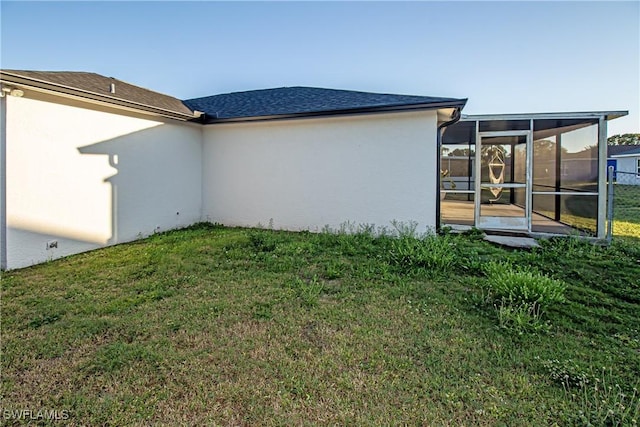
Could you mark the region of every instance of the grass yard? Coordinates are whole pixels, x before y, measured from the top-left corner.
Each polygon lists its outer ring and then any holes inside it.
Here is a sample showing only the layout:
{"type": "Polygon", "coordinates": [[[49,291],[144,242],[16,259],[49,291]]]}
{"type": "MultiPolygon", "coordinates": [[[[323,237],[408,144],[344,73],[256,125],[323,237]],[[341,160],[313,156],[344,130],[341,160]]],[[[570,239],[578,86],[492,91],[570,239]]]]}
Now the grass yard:
{"type": "Polygon", "coordinates": [[[415,238],[406,226],[404,238],[374,237],[364,228],[356,235],[295,233],[225,228],[202,223],[188,229],[159,234],[145,240],[79,255],[2,275],[2,409],[5,424],[28,423],[6,414],[19,410],[54,410],[67,417],[65,425],[541,425],[636,425],[640,412],[639,382],[640,360],[640,242],[624,240],[607,249],[572,239],[549,240],[532,252],[502,250],[481,240],[476,233],[415,238]]]}
{"type": "Polygon", "coordinates": [[[623,236],[640,238],[640,185],[630,185],[614,184],[614,213],[613,232],[614,236],[623,236]]]}

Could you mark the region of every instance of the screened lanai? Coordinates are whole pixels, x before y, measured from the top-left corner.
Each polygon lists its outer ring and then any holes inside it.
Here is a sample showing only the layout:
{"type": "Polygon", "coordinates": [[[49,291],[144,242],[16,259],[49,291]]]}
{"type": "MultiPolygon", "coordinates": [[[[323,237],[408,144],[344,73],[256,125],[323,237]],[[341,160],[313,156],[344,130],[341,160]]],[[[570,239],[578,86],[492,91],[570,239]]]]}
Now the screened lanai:
{"type": "Polygon", "coordinates": [[[603,238],[606,231],[606,149],[607,121],[628,114],[623,111],[609,112],[523,114],[463,116],[460,121],[445,128],[440,145],[440,191],[439,226],[474,226],[482,229],[551,234],[579,234],[603,238]]]}

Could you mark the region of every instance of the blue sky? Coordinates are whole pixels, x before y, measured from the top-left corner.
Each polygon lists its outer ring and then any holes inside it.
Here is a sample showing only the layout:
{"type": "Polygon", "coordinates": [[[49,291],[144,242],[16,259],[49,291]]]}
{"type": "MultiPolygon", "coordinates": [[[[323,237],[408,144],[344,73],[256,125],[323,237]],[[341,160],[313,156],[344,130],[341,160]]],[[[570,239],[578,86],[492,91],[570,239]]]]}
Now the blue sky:
{"type": "Polygon", "coordinates": [[[271,2],[1,2],[1,68],[18,69],[92,71],[185,99],[233,91],[301,85],[380,92],[469,98],[465,114],[557,111],[630,110],[630,116],[610,122],[609,134],[640,131],[640,2],[271,2]]]}

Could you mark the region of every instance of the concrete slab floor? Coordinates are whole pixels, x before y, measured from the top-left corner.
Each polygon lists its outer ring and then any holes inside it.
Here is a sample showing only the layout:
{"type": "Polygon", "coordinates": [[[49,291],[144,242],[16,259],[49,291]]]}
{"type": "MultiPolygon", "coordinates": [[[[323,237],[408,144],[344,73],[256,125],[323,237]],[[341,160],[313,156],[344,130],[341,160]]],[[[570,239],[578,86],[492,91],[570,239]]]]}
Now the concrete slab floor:
{"type": "Polygon", "coordinates": [[[498,235],[486,235],[483,239],[487,241],[498,245],[512,248],[525,249],[529,249],[540,246],[536,240],[532,238],[528,237],[502,236],[498,235]]]}

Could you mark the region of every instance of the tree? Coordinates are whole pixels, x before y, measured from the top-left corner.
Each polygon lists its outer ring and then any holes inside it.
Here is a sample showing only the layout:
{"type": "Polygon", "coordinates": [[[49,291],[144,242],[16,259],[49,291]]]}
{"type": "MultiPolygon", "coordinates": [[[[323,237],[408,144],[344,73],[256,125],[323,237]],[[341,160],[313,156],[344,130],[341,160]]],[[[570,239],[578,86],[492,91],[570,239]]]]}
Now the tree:
{"type": "Polygon", "coordinates": [[[626,133],[628,134],[616,135],[612,136],[607,139],[608,145],[640,145],[640,133],[626,133]]]}

